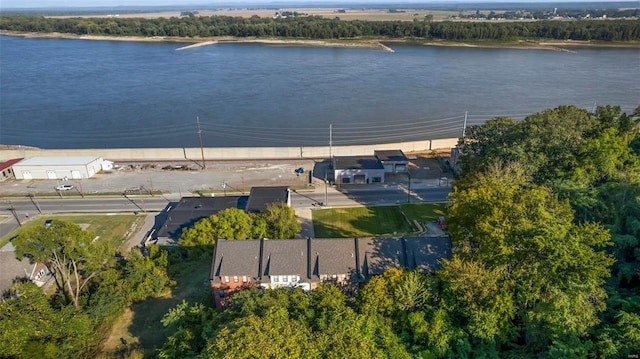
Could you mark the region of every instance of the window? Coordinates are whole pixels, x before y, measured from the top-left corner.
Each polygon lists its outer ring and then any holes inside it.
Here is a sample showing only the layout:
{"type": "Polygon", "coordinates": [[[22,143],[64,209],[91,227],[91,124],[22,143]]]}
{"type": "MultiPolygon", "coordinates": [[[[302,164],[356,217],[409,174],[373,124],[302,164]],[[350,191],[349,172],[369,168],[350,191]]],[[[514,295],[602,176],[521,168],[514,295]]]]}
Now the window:
{"type": "Polygon", "coordinates": [[[287,282],[287,276],[280,276],[281,281],[283,282],[287,282]]]}
{"type": "Polygon", "coordinates": [[[332,279],[335,280],[337,279],[337,275],[333,274],[335,275],[332,275],[332,279]]]}
{"type": "Polygon", "coordinates": [[[273,278],[273,282],[279,282],[279,277],[278,276],[274,276],[273,278]]]}
{"type": "Polygon", "coordinates": [[[324,281],[328,280],[328,274],[327,276],[326,274],[322,276],[322,280],[324,281]]]}
{"type": "Polygon", "coordinates": [[[239,279],[238,276],[233,276],[233,279],[235,283],[238,283],[239,279]]]}
{"type": "Polygon", "coordinates": [[[381,177],[373,177],[372,179],[372,183],[380,183],[381,181],[381,177]]]}
{"type": "Polygon", "coordinates": [[[347,184],[351,183],[350,182],[350,178],[348,177],[343,177],[342,179],[342,183],[347,184]]]}
{"type": "Polygon", "coordinates": [[[346,279],[346,274],[342,274],[342,281],[345,281],[346,279]]]}
{"type": "Polygon", "coordinates": [[[225,293],[224,290],[219,290],[219,296],[220,298],[224,298],[225,297],[225,293]]]}
{"type": "Polygon", "coordinates": [[[292,276],[291,278],[291,282],[295,282],[294,283],[298,282],[299,278],[299,276],[292,276]]]}
{"type": "Polygon", "coordinates": [[[242,277],[242,282],[245,283],[248,281],[247,276],[245,275],[243,276],[242,277]]]}
{"type": "Polygon", "coordinates": [[[229,281],[230,283],[230,277],[228,276],[224,276],[224,282],[228,283],[229,281]]]}

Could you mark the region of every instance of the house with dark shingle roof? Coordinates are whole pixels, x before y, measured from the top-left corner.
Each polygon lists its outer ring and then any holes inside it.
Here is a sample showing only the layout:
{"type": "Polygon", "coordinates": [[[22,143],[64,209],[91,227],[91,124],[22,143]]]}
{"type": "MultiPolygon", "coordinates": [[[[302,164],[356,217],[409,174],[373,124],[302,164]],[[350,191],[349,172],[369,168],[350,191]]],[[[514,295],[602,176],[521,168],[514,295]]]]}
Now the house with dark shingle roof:
{"type": "Polygon", "coordinates": [[[358,267],[359,281],[368,281],[372,276],[382,274],[387,268],[407,268],[402,241],[400,238],[386,238],[377,237],[373,238],[359,238],[357,243],[358,245],[358,267]]]}
{"type": "Polygon", "coordinates": [[[309,254],[308,250],[309,240],[304,239],[274,240],[262,239],[262,269],[260,275],[261,285],[266,288],[289,287],[301,287],[306,290],[310,289],[309,254]]]}
{"type": "Polygon", "coordinates": [[[261,251],[262,241],[255,240],[231,241],[220,239],[214,248],[214,258],[218,258],[212,264],[211,284],[215,287],[218,293],[215,293],[216,306],[220,308],[225,307],[229,296],[244,287],[249,287],[259,282],[261,267],[261,251]]]}
{"type": "Polygon", "coordinates": [[[387,268],[395,268],[411,270],[416,269],[426,273],[435,272],[440,266],[440,259],[451,257],[451,243],[448,236],[429,237],[387,238],[379,237],[373,238],[303,239],[271,240],[267,239],[257,240],[236,241],[219,240],[214,249],[210,280],[217,306],[221,310],[231,294],[244,287],[253,286],[265,288],[298,287],[307,290],[314,289],[321,283],[327,281],[342,284],[366,283],[373,276],[382,274],[387,268]]]}
{"type": "Polygon", "coordinates": [[[359,239],[310,239],[311,279],[315,283],[331,280],[335,282],[344,283],[350,281],[352,277],[357,276],[356,255],[356,243],[359,239]]]}
{"type": "Polygon", "coordinates": [[[248,212],[261,212],[266,210],[268,206],[274,203],[285,203],[290,206],[290,190],[288,186],[271,186],[267,187],[252,187],[245,210],[248,212]]]}
{"type": "Polygon", "coordinates": [[[183,229],[193,226],[198,221],[216,214],[223,210],[231,208],[241,209],[247,212],[258,212],[265,211],[270,204],[281,202],[286,203],[290,206],[290,191],[288,186],[274,186],[272,187],[252,187],[249,196],[194,197],[184,197],[172,208],[156,217],[158,221],[162,223],[155,234],[155,239],[158,239],[160,244],[176,245],[183,229]]]}
{"type": "Polygon", "coordinates": [[[156,234],[156,237],[163,240],[163,244],[175,244],[179,238],[183,229],[193,226],[199,220],[212,216],[225,209],[234,208],[244,209],[247,202],[247,196],[228,196],[224,197],[184,197],[172,208],[164,214],[165,219],[156,234]]]}

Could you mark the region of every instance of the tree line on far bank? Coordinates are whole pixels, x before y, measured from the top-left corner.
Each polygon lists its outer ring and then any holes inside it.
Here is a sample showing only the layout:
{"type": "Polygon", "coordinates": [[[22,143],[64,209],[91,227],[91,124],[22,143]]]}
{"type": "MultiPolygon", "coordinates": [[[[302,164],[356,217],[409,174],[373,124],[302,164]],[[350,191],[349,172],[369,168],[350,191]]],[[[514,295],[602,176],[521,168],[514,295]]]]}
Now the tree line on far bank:
{"type": "Polygon", "coordinates": [[[49,33],[54,32],[82,35],[164,37],[205,37],[222,36],[245,37],[266,37],[316,39],[347,39],[368,38],[415,39],[461,41],[510,41],[527,39],[582,40],[613,41],[640,41],[640,20],[614,20],[538,21],[516,22],[463,22],[395,21],[375,21],[330,19],[317,16],[286,18],[263,18],[256,16],[249,18],[222,16],[209,16],[161,18],[148,19],[140,18],[53,18],[22,16],[2,16],[0,20],[0,30],[49,33]]]}

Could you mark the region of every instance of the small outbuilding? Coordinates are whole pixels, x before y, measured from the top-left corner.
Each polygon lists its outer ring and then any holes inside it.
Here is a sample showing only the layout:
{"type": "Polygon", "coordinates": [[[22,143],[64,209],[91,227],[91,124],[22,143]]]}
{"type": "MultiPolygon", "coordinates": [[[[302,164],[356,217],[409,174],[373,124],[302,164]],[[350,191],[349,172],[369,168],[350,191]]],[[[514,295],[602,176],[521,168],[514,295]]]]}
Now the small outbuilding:
{"type": "Polygon", "coordinates": [[[356,184],[379,183],[383,183],[384,179],[385,169],[380,160],[375,156],[337,156],[333,158],[334,178],[334,183],[339,184],[356,184]]]}
{"type": "Polygon", "coordinates": [[[398,149],[399,150],[376,150],[374,153],[376,157],[380,160],[384,167],[386,173],[408,172],[408,167],[409,162],[403,151],[398,149]]]}
{"type": "Polygon", "coordinates": [[[18,163],[23,160],[21,159],[23,158],[19,158],[15,159],[11,159],[4,162],[0,163],[0,181],[3,181],[8,179],[15,178],[13,167],[16,163],[18,163]]]}
{"type": "Polygon", "coordinates": [[[104,161],[102,157],[83,156],[81,157],[35,157],[21,161],[13,166],[13,169],[16,179],[54,179],[85,179],[93,176],[102,170],[102,165],[104,161]]]}

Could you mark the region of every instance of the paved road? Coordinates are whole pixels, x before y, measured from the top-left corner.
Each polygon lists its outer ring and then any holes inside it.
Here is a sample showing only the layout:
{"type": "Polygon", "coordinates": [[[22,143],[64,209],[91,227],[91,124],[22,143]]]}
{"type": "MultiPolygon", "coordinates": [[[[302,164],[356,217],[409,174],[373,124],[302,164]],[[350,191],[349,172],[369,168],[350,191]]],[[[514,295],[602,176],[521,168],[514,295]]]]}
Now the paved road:
{"type": "MultiPolygon", "coordinates": [[[[44,199],[23,197],[0,201],[0,214],[5,215],[5,220],[0,222],[0,237],[6,235],[17,226],[16,215],[22,222],[39,214],[81,212],[79,213],[102,212],[160,212],[173,202],[178,201],[181,195],[176,193],[159,196],[100,198],[102,197],[69,198],[48,198],[44,199]]],[[[314,191],[292,192],[291,205],[299,209],[320,208],[319,203],[323,203],[327,207],[371,205],[382,205],[411,202],[411,203],[426,202],[441,202],[446,201],[450,188],[422,182],[413,184],[410,193],[406,184],[396,184],[361,186],[345,186],[338,191],[335,187],[319,185],[314,191]]]]}

